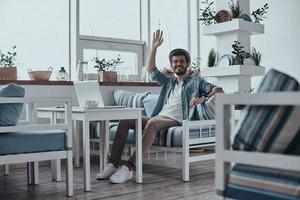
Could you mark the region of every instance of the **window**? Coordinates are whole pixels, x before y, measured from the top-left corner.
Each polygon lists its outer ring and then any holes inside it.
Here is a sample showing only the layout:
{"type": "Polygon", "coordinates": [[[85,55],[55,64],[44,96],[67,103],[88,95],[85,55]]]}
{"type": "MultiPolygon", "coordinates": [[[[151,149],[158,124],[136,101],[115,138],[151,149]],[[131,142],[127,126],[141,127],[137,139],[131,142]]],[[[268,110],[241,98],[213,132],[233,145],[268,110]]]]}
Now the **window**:
{"type": "Polygon", "coordinates": [[[54,71],[50,78],[56,80],[56,73],[62,65],[68,69],[69,63],[68,58],[69,52],[68,23],[69,25],[68,16],[69,0],[29,0],[25,1],[21,0],[1,0],[0,3],[1,10],[0,15],[1,22],[0,41],[0,49],[6,52],[11,46],[16,45],[17,57],[17,61],[18,79],[29,79],[27,72],[28,68],[35,70],[47,70],[49,66],[53,67],[54,71]]]}
{"type": "Polygon", "coordinates": [[[106,37],[127,39],[140,40],[140,0],[108,0],[80,0],[80,35],[85,35],[106,37]]]}

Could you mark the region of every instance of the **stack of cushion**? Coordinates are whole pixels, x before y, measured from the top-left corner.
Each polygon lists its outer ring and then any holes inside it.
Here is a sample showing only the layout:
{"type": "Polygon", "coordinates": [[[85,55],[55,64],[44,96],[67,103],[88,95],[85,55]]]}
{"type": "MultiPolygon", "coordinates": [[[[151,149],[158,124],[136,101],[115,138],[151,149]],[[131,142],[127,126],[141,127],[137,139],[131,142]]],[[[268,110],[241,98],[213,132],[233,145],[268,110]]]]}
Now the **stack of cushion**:
{"type": "MultiPolygon", "coordinates": [[[[278,153],[300,155],[299,147],[300,141],[300,106],[261,106],[247,106],[244,110],[236,129],[236,134],[232,148],[235,150],[252,151],[278,153]]],[[[235,199],[265,199],[300,199],[300,176],[299,172],[286,171],[273,169],[236,164],[233,168],[229,178],[229,182],[226,191],[226,196],[235,199]]],[[[295,91],[299,91],[299,83],[293,78],[272,68],[265,76],[257,92],[270,92],[295,91]]]]}

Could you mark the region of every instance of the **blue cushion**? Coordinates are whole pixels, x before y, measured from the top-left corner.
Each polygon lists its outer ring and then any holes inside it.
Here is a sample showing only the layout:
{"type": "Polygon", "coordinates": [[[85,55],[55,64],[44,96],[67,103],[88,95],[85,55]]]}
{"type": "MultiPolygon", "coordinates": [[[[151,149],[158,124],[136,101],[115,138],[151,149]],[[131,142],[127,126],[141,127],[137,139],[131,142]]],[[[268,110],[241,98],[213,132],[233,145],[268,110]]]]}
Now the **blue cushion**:
{"type": "MultiPolygon", "coordinates": [[[[300,114],[300,106],[246,106],[243,112],[235,131],[236,135],[234,140],[233,149],[239,150],[284,153],[289,146],[297,136],[300,126],[299,122],[300,114]]],[[[281,72],[271,69],[265,76],[257,92],[282,91],[299,91],[299,84],[295,79],[281,72]]]]}
{"type": "Polygon", "coordinates": [[[66,148],[65,143],[66,145],[66,138],[64,130],[55,130],[51,131],[47,130],[48,131],[40,131],[24,132],[20,132],[0,133],[0,155],[14,154],[25,153],[32,153],[37,152],[54,151],[65,150],[66,148]]]}
{"type": "Polygon", "coordinates": [[[275,200],[300,199],[299,187],[300,183],[300,176],[299,172],[288,171],[284,171],[280,170],[260,167],[249,166],[241,164],[236,164],[233,168],[229,178],[229,183],[226,189],[226,197],[236,199],[251,200],[255,199],[256,200],[275,200]]]}
{"type": "MultiPolygon", "coordinates": [[[[0,104],[0,126],[12,126],[16,125],[22,112],[23,104],[17,103],[19,104],[6,103],[8,104],[0,104]]],[[[25,89],[15,84],[11,83],[0,88],[0,97],[24,97],[25,93],[25,89]]]]}
{"type": "Polygon", "coordinates": [[[157,102],[159,95],[155,94],[150,94],[145,98],[143,100],[144,107],[146,114],[147,117],[151,117],[152,114],[157,102]]]}
{"type": "MultiPolygon", "coordinates": [[[[150,92],[140,93],[133,92],[124,90],[117,89],[119,90],[115,90],[113,94],[114,98],[115,105],[121,105],[121,106],[137,108],[137,107],[142,108],[144,107],[143,100],[150,92]]],[[[143,115],[146,115],[145,111],[143,111],[143,115]]]]}

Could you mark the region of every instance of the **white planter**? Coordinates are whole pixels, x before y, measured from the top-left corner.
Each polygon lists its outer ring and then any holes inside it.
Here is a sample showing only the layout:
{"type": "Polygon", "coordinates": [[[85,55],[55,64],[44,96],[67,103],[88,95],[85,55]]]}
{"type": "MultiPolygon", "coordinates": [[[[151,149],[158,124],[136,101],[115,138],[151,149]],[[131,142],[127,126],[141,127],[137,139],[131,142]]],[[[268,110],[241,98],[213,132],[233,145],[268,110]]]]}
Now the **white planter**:
{"type": "Polygon", "coordinates": [[[246,65],[230,65],[232,66],[220,67],[204,68],[203,72],[202,73],[204,77],[215,77],[217,80],[216,85],[221,87],[224,89],[225,93],[231,93],[238,92],[240,93],[249,92],[251,88],[251,77],[256,76],[261,76],[265,74],[265,67],[260,66],[246,65]]]}
{"type": "Polygon", "coordinates": [[[251,22],[248,22],[242,19],[234,19],[231,21],[216,24],[208,25],[203,27],[203,31],[204,35],[216,36],[222,34],[226,33],[235,32],[239,31],[248,32],[252,34],[263,34],[264,32],[264,25],[251,22]]]}

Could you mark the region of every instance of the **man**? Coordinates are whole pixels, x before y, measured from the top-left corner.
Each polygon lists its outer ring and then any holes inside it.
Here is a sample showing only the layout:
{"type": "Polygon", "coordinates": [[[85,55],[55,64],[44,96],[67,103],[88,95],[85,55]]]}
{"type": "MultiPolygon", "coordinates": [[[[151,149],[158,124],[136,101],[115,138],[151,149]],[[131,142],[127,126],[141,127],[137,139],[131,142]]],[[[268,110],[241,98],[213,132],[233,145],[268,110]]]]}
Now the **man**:
{"type": "MultiPolygon", "coordinates": [[[[147,66],[147,70],[151,73],[152,79],[158,82],[162,87],[162,89],[157,103],[151,118],[143,118],[142,125],[144,131],[142,143],[142,152],[144,153],[148,151],[155,139],[156,133],[163,129],[180,125],[183,119],[192,119],[195,109],[194,105],[204,103],[207,98],[219,92],[223,92],[222,88],[218,88],[199,77],[193,78],[190,76],[187,70],[191,61],[189,53],[183,49],[175,49],[169,53],[169,58],[171,67],[174,72],[175,76],[169,77],[160,72],[156,67],[156,55],[157,49],[163,42],[163,31],[157,30],[153,35],[152,46],[147,66]],[[208,97],[203,97],[204,93],[208,97]]],[[[108,164],[104,170],[97,175],[97,179],[105,179],[109,178],[111,183],[122,183],[132,178],[133,170],[135,167],[135,151],[129,160],[127,166],[118,167],[128,134],[128,129],[135,129],[135,120],[124,120],[119,123],[115,139],[112,146],[111,153],[108,164]]]]}

